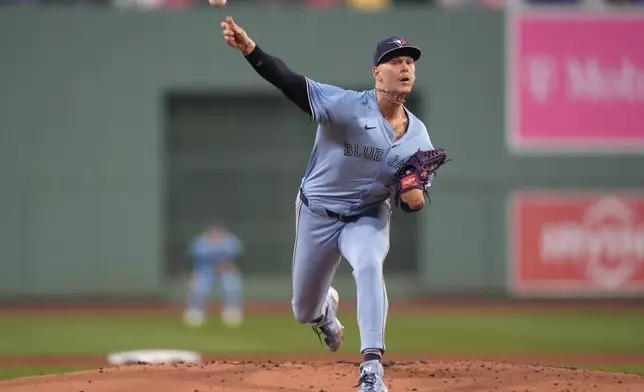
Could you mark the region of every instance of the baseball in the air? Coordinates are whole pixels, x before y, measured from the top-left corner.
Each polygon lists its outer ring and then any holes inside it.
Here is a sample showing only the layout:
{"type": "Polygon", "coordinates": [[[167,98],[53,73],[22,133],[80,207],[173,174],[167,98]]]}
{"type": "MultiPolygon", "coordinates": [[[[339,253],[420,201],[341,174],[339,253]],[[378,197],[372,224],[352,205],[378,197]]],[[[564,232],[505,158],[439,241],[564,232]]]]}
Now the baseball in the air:
{"type": "Polygon", "coordinates": [[[210,5],[214,7],[221,7],[225,5],[227,1],[228,0],[209,0],[210,5]]]}

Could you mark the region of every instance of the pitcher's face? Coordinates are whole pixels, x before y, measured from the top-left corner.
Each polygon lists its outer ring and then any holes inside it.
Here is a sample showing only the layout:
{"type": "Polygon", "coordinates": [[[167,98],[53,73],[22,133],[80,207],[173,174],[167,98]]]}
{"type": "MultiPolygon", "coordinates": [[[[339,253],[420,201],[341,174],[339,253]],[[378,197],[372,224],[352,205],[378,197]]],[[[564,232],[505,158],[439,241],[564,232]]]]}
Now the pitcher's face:
{"type": "Polygon", "coordinates": [[[405,95],[409,94],[413,87],[415,80],[415,62],[412,57],[406,56],[398,56],[381,63],[373,69],[373,73],[376,83],[376,87],[396,94],[405,95]]]}

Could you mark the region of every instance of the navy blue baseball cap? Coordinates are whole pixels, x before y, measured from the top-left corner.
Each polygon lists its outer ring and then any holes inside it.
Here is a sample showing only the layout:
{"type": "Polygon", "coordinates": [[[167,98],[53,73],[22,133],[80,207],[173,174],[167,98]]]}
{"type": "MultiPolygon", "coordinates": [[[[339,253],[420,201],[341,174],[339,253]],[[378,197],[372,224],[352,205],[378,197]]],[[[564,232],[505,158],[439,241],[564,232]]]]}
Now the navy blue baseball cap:
{"type": "Polygon", "coordinates": [[[419,48],[408,44],[406,39],[398,36],[395,36],[384,39],[377,44],[373,59],[375,67],[385,60],[397,56],[407,56],[412,57],[415,61],[419,59],[422,53],[419,48]]]}

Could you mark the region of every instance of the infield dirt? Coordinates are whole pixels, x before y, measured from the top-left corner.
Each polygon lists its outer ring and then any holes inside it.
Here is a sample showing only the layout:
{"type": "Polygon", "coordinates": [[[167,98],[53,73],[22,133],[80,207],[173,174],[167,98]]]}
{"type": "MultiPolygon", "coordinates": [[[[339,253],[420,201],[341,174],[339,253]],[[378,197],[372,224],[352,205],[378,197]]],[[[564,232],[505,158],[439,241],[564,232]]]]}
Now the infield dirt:
{"type": "MultiPolygon", "coordinates": [[[[357,362],[342,361],[330,362],[214,361],[197,364],[155,365],[133,365],[118,367],[106,367],[95,370],[63,374],[21,378],[0,383],[0,389],[4,392],[33,392],[37,391],[58,392],[143,392],[198,392],[202,391],[231,392],[300,392],[304,391],[344,392],[357,390],[357,362]]],[[[624,374],[575,369],[546,367],[536,365],[486,361],[414,361],[410,362],[385,362],[385,377],[390,391],[493,392],[571,392],[577,391],[614,392],[624,391],[635,392],[644,391],[644,377],[624,374]]]]}

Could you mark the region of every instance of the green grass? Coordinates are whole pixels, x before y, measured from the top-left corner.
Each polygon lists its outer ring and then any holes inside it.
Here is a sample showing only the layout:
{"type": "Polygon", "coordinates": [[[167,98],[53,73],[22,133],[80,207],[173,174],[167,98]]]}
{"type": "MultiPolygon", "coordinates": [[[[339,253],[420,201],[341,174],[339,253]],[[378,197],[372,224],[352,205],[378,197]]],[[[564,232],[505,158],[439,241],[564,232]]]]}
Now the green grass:
{"type": "MultiPolygon", "coordinates": [[[[134,349],[159,348],[193,350],[203,353],[269,352],[318,353],[324,352],[310,328],[296,323],[288,314],[283,316],[249,316],[241,328],[234,330],[225,329],[214,316],[203,329],[189,329],[183,325],[179,316],[88,316],[16,315],[0,317],[0,356],[57,354],[104,355],[110,352],[134,349]]],[[[644,314],[620,312],[533,313],[529,314],[507,313],[490,314],[484,310],[479,313],[391,314],[388,320],[386,340],[388,350],[395,353],[472,354],[527,354],[550,353],[585,354],[644,354],[644,336],[641,332],[644,325],[644,314]]],[[[346,328],[343,352],[359,352],[359,337],[354,313],[346,310],[339,315],[346,328]]],[[[0,378],[19,375],[40,374],[42,368],[5,368],[0,374],[0,378]]],[[[609,369],[644,374],[642,366],[607,365],[604,369],[609,369]]]]}
{"type": "MultiPolygon", "coordinates": [[[[318,351],[320,347],[309,327],[298,324],[287,316],[250,316],[241,328],[234,330],[224,329],[215,317],[204,329],[193,330],[185,327],[178,316],[122,316],[118,317],[84,316],[11,316],[0,318],[0,355],[83,354],[103,354],[114,351],[147,347],[177,348],[207,352],[303,352],[318,351]]],[[[467,314],[404,315],[391,315],[387,327],[387,346],[391,351],[400,352],[466,353],[475,352],[496,353],[551,352],[589,353],[644,353],[644,336],[641,332],[644,321],[644,314],[580,313],[576,314],[467,314]]],[[[345,349],[356,351],[359,347],[358,332],[354,314],[344,312],[341,319],[346,326],[345,349]]]]}

